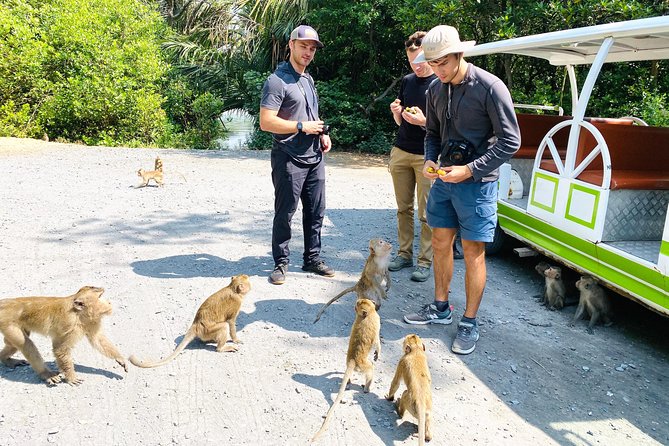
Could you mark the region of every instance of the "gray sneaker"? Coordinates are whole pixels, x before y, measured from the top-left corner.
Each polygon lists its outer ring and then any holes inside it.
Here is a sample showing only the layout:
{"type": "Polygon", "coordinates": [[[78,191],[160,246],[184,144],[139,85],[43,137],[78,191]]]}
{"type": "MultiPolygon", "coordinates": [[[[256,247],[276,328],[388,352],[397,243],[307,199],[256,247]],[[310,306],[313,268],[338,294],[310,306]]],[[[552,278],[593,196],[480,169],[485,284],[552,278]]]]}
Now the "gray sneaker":
{"type": "Polygon", "coordinates": [[[417,266],[411,276],[411,280],[417,282],[425,282],[430,276],[430,269],[429,267],[417,266]]]}
{"type": "Polygon", "coordinates": [[[478,325],[473,324],[461,321],[458,325],[458,329],[456,337],[452,345],[452,352],[460,354],[469,354],[475,350],[476,343],[479,339],[479,334],[478,325]]]}
{"type": "Polygon", "coordinates": [[[388,264],[388,271],[398,271],[404,268],[411,267],[413,266],[413,259],[408,259],[398,255],[388,264]]]}
{"type": "Polygon", "coordinates": [[[279,264],[274,267],[272,272],[269,277],[269,282],[275,285],[280,285],[285,283],[286,274],[287,268],[287,264],[279,264]]]}
{"type": "Polygon", "coordinates": [[[408,314],[404,316],[404,321],[409,324],[418,325],[424,325],[433,323],[438,324],[448,325],[452,323],[452,313],[450,306],[445,311],[441,312],[438,311],[436,306],[432,303],[424,306],[416,313],[408,314]]]}

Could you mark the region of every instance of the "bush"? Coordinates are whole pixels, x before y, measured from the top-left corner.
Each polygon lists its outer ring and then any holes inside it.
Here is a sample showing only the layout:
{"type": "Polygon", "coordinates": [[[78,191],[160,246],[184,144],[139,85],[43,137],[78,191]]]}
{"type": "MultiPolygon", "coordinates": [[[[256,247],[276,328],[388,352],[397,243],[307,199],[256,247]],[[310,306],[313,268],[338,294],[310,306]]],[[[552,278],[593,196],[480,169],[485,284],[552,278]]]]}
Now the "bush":
{"type": "MultiPolygon", "coordinates": [[[[35,125],[24,130],[24,134],[35,134],[44,129],[51,137],[85,141],[90,144],[152,144],[164,133],[167,122],[162,106],[163,98],[160,92],[160,84],[168,68],[160,54],[160,38],[167,28],[155,8],[142,0],[57,0],[46,2],[35,0],[9,0],[9,7],[0,5],[0,51],[4,54],[0,59],[0,100],[6,104],[11,99],[19,110],[29,109],[34,115],[35,125]]],[[[3,122],[9,120],[8,107],[3,107],[0,118],[3,122]]],[[[14,126],[14,130],[4,127],[11,135],[20,136],[19,127],[14,126]]]]}
{"type": "Polygon", "coordinates": [[[33,114],[29,105],[25,104],[19,107],[10,99],[4,104],[0,105],[0,137],[5,136],[24,137],[38,137],[42,135],[41,128],[32,120],[33,114]]]}

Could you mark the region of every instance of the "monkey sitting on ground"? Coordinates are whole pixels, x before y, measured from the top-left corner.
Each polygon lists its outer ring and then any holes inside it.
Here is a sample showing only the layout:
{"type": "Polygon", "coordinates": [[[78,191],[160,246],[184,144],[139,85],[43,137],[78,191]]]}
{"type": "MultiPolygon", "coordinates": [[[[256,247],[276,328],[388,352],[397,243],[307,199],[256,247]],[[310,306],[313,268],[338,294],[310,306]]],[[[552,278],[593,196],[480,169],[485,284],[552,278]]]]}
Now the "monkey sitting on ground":
{"type": "Polygon", "coordinates": [[[563,308],[565,304],[566,287],[562,279],[562,271],[560,267],[551,266],[544,271],[545,283],[544,297],[542,303],[551,310],[559,310],[563,308]]]}
{"type": "Polygon", "coordinates": [[[101,319],[112,312],[111,304],[100,297],[105,289],[86,286],[73,295],[65,297],[25,297],[0,300],[0,331],[4,337],[5,346],[0,353],[0,362],[9,367],[30,364],[39,377],[51,385],[61,382],[61,375],[57,372],[49,370],[35,345],[29,337],[32,331],[51,338],[56,362],[67,383],[78,386],[82,381],[75,373],[71,350],[82,337],[86,336],[93,347],[106,356],[113,359],[127,371],[127,366],[124,358],[102,332],[101,319]],[[25,356],[27,362],[10,358],[18,349],[25,356]]]}
{"type": "Polygon", "coordinates": [[[611,317],[612,313],[610,302],[605,290],[599,285],[593,277],[587,276],[583,276],[576,282],[576,286],[580,291],[580,296],[579,303],[574,316],[571,326],[575,325],[576,321],[580,319],[586,312],[590,315],[590,321],[586,331],[590,334],[594,334],[592,328],[601,318],[604,322],[604,326],[610,326],[612,323],[611,317]]]}
{"type": "Polygon", "coordinates": [[[356,317],[351,330],[346,360],[347,365],[339,391],[333,403],[328,411],[320,429],[310,441],[315,442],[325,430],[335,409],[340,403],[354,370],[365,374],[365,384],[363,388],[365,393],[369,392],[372,383],[374,366],[368,358],[370,352],[375,346],[374,361],[378,360],[381,351],[380,336],[380,318],[375,308],[374,302],[368,299],[358,299],[355,305],[356,317]]]}
{"type": "Polygon", "coordinates": [[[321,316],[327,307],[347,293],[355,291],[357,295],[358,299],[368,299],[374,301],[377,312],[380,308],[382,299],[387,299],[387,291],[389,291],[391,282],[388,269],[392,248],[391,244],[382,239],[379,238],[375,239],[371,239],[369,243],[369,255],[366,261],[360,278],[354,286],[347,288],[335,296],[323,306],[317,315],[314,323],[318,322],[321,316]]]}
{"type": "Polygon", "coordinates": [[[545,296],[546,292],[545,279],[545,271],[551,267],[547,262],[539,262],[535,267],[536,272],[543,278],[544,278],[544,287],[541,295],[536,295],[533,297],[543,304],[545,304],[545,296]]]}
{"type": "Polygon", "coordinates": [[[136,366],[144,368],[152,368],[166,364],[183,351],[188,344],[197,338],[204,342],[213,341],[217,342],[217,352],[233,352],[238,350],[236,346],[226,345],[228,337],[228,329],[232,340],[236,345],[242,342],[237,338],[236,327],[236,319],[239,313],[244,296],[249,292],[251,287],[248,275],[239,275],[232,277],[230,284],[207,298],[200,306],[191,325],[174,351],[165,359],[154,362],[143,362],[133,355],[129,357],[130,362],[136,366]]]}
{"type": "Polygon", "coordinates": [[[142,183],[135,188],[147,187],[149,181],[153,179],[160,188],[164,185],[163,176],[163,172],[155,170],[153,171],[145,171],[144,169],[140,169],[137,171],[137,175],[142,178],[142,183]]]}
{"type": "Polygon", "coordinates": [[[432,396],[431,391],[431,377],[425,352],[425,346],[420,337],[415,334],[406,335],[403,343],[404,353],[399,362],[386,399],[392,402],[401,382],[406,385],[406,389],[395,403],[396,410],[401,419],[407,411],[418,420],[418,429],[419,445],[424,445],[425,441],[432,440],[431,425],[432,396]]]}

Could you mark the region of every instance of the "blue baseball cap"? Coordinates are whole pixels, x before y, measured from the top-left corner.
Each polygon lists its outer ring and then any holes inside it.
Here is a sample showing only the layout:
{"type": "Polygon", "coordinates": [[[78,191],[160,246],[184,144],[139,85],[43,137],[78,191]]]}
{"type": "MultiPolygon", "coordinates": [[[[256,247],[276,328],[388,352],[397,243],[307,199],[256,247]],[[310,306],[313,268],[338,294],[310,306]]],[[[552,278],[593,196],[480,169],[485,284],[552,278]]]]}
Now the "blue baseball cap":
{"type": "Polygon", "coordinates": [[[306,40],[315,41],[318,48],[322,48],[325,46],[320,42],[318,34],[311,26],[305,25],[300,25],[293,30],[290,35],[290,40],[306,40]]]}

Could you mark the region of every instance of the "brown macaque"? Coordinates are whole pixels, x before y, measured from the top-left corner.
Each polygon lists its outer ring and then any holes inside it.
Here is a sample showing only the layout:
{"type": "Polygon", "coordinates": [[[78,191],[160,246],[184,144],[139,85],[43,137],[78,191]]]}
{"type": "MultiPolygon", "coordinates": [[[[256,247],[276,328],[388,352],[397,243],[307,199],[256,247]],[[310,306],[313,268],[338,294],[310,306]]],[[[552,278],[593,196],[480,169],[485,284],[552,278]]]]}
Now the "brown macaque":
{"type": "Polygon", "coordinates": [[[580,293],[579,303],[572,322],[572,326],[587,312],[590,316],[590,321],[586,331],[590,334],[594,334],[592,327],[601,319],[606,327],[612,325],[612,313],[610,301],[605,291],[596,281],[592,276],[583,276],[576,282],[576,286],[580,293]]]}
{"type": "Polygon", "coordinates": [[[560,267],[552,266],[544,271],[545,281],[545,288],[543,304],[551,310],[559,310],[563,308],[565,304],[566,287],[562,279],[562,271],[560,267]]]}
{"type": "Polygon", "coordinates": [[[200,306],[191,325],[174,351],[165,359],[154,362],[141,361],[133,355],[129,359],[131,363],[138,367],[151,368],[166,364],[183,351],[188,344],[197,338],[204,342],[213,341],[217,343],[217,352],[232,352],[237,351],[237,347],[233,345],[227,345],[228,331],[233,343],[240,344],[236,331],[236,319],[239,313],[243,299],[251,288],[248,275],[238,275],[231,278],[230,284],[208,297],[200,306]]]}
{"type": "Polygon", "coordinates": [[[163,163],[161,158],[160,157],[156,157],[154,165],[154,171],[164,172],[163,171],[163,163]]]}
{"type": "Polygon", "coordinates": [[[147,187],[149,181],[153,179],[160,188],[164,185],[163,176],[163,171],[145,171],[144,169],[140,169],[137,171],[137,175],[142,178],[142,183],[135,188],[147,187]]]}
{"type": "Polygon", "coordinates": [[[127,371],[127,366],[124,358],[115,347],[102,333],[102,317],[112,313],[111,303],[100,297],[105,289],[86,286],[73,295],[65,297],[20,297],[0,300],[0,331],[4,337],[5,346],[0,353],[0,362],[9,367],[30,364],[40,378],[50,385],[58,383],[63,379],[71,385],[79,385],[82,381],[75,373],[71,350],[81,338],[86,337],[94,348],[109,358],[113,359],[127,371]],[[52,339],[53,353],[58,367],[62,375],[47,368],[37,348],[30,338],[32,331],[52,339]],[[19,350],[28,361],[18,360],[10,357],[19,350]]]}
{"type": "Polygon", "coordinates": [[[387,299],[387,292],[390,288],[391,281],[388,269],[392,248],[391,244],[382,239],[379,238],[370,240],[369,245],[369,255],[366,261],[360,278],[354,286],[347,288],[335,296],[323,306],[317,315],[314,323],[318,322],[323,313],[327,307],[349,292],[356,292],[358,299],[368,299],[374,301],[377,312],[380,308],[382,299],[387,299]]]}
{"type": "Polygon", "coordinates": [[[315,442],[326,429],[335,409],[340,403],[344,393],[354,371],[360,372],[365,375],[365,384],[363,388],[365,393],[369,392],[373,378],[374,365],[368,358],[370,352],[375,346],[374,361],[378,360],[381,351],[380,336],[380,318],[376,310],[374,302],[368,299],[358,299],[355,305],[356,317],[352,327],[346,360],[346,370],[338,393],[333,403],[328,411],[320,429],[310,441],[315,442]]]}
{"type": "Polygon", "coordinates": [[[414,334],[406,335],[403,343],[404,353],[399,362],[386,399],[392,402],[401,382],[405,383],[406,389],[395,403],[395,407],[400,418],[404,418],[405,412],[408,412],[418,420],[418,428],[419,446],[432,439],[431,426],[432,397],[431,392],[431,377],[425,352],[425,346],[420,337],[414,334]]]}

